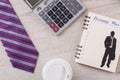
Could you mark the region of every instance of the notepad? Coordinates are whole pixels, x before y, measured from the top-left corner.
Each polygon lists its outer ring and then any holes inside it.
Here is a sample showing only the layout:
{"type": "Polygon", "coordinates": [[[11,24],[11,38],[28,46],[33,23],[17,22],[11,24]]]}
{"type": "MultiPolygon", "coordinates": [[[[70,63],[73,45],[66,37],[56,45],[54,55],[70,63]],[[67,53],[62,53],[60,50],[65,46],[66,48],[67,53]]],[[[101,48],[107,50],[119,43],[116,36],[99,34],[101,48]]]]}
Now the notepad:
{"type": "Polygon", "coordinates": [[[75,57],[76,57],[75,62],[90,66],[96,68],[112,72],[116,72],[117,66],[119,60],[120,50],[120,22],[119,20],[115,20],[115,19],[100,15],[95,13],[89,12],[85,19],[85,22],[83,28],[84,29],[83,32],[79,45],[78,44],[77,49],[75,57]]]}

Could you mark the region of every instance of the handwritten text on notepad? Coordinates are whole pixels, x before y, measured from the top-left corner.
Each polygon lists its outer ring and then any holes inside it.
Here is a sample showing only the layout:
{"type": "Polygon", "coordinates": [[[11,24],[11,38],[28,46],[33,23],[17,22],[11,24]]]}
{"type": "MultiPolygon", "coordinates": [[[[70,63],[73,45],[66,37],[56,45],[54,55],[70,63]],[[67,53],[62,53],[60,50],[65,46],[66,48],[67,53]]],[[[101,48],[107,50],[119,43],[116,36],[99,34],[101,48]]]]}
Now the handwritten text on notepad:
{"type": "Polygon", "coordinates": [[[93,20],[100,22],[104,24],[107,24],[108,25],[120,27],[120,23],[116,21],[106,20],[102,18],[104,17],[99,17],[95,16],[93,20]]]}

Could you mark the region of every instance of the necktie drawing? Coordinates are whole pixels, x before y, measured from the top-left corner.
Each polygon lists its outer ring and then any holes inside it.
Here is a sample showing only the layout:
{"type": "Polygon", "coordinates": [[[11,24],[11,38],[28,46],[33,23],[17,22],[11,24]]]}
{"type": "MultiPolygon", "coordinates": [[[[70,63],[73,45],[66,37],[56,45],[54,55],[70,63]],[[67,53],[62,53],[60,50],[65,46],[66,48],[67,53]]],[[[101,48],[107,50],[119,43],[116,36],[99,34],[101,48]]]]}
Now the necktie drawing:
{"type": "Polygon", "coordinates": [[[38,56],[39,55],[38,52],[30,39],[22,24],[19,19],[11,5],[9,1],[7,0],[0,0],[0,39],[2,43],[5,48],[6,52],[9,57],[13,67],[17,68],[30,72],[34,72],[34,71],[36,64],[38,56]]]}

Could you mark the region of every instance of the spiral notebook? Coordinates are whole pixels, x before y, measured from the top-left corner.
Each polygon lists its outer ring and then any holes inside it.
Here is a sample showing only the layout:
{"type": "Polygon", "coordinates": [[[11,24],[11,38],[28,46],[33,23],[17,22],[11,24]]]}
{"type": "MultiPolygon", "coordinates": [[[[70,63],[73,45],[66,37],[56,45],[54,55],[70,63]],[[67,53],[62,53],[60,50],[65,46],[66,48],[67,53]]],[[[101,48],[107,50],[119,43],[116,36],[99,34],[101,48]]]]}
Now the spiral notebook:
{"type": "Polygon", "coordinates": [[[89,11],[88,16],[84,17],[86,18],[85,21],[83,28],[84,29],[83,32],[79,45],[78,44],[77,49],[75,57],[76,57],[75,61],[78,63],[79,63],[93,67],[104,70],[112,72],[115,72],[116,70],[119,59],[120,51],[120,21],[107,17],[94,13],[90,12],[89,11]]]}

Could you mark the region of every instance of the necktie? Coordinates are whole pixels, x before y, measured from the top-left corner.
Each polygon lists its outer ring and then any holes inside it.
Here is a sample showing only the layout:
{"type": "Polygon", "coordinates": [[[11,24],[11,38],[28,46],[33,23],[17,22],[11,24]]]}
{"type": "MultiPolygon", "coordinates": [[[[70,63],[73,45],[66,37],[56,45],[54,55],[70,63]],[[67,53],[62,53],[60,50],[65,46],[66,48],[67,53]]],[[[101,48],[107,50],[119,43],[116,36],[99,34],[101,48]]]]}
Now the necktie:
{"type": "Polygon", "coordinates": [[[10,57],[10,62],[11,62],[13,67],[17,68],[30,72],[34,72],[35,66],[37,61],[38,55],[38,53],[35,47],[29,37],[20,21],[12,7],[9,1],[7,0],[0,0],[0,39],[3,45],[4,46],[8,56],[10,57]]]}
{"type": "Polygon", "coordinates": [[[111,37],[111,43],[110,48],[112,48],[113,44],[113,37],[111,37]]]}

